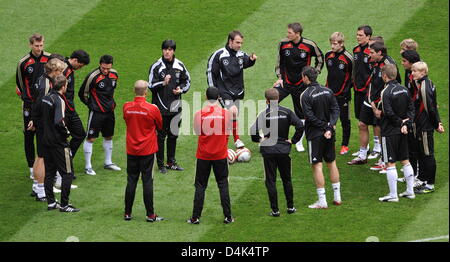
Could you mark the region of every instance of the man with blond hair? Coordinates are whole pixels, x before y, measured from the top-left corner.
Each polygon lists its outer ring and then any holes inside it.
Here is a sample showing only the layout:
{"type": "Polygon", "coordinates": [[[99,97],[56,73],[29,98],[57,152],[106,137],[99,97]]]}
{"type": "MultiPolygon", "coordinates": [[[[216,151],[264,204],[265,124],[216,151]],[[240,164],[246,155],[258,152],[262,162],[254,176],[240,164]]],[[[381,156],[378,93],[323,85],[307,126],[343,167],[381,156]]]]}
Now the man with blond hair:
{"type": "Polygon", "coordinates": [[[418,179],[422,182],[414,190],[416,194],[424,194],[434,192],[435,188],[434,188],[436,172],[436,161],[434,155],[434,129],[439,133],[443,133],[444,129],[439,115],[437,103],[436,88],[433,82],[428,77],[428,65],[424,62],[420,61],[412,64],[412,72],[413,78],[417,85],[418,93],[417,103],[415,105],[415,131],[418,147],[418,156],[419,172],[418,179]]]}
{"type": "Polygon", "coordinates": [[[343,132],[340,153],[342,155],[347,154],[349,149],[348,147],[349,143],[351,128],[350,115],[351,87],[352,83],[351,78],[352,78],[354,61],[352,55],[345,49],[344,42],[344,35],[340,32],[334,32],[330,37],[331,50],[326,53],[325,58],[325,62],[328,72],[326,83],[326,86],[332,90],[340,108],[340,116],[339,116],[341,123],[343,132]]]}
{"type": "Polygon", "coordinates": [[[50,53],[44,51],[44,36],[36,32],[29,37],[29,44],[31,51],[22,58],[20,60],[17,66],[16,75],[16,92],[23,102],[22,106],[24,141],[24,146],[26,158],[30,172],[30,178],[33,179],[33,166],[35,159],[35,149],[34,142],[35,130],[28,130],[28,124],[31,119],[31,111],[32,104],[37,97],[33,97],[31,90],[32,87],[37,80],[44,72],[44,66],[49,59],[50,53]]]}
{"type": "Polygon", "coordinates": [[[131,220],[132,216],[132,208],[134,200],[136,188],[140,175],[142,175],[143,192],[146,211],[146,218],[147,222],[154,222],[163,220],[163,218],[156,215],[153,206],[153,180],[152,171],[154,162],[155,154],[158,150],[157,136],[156,131],[162,129],[162,119],[160,111],[156,105],[146,102],[146,97],[149,83],[143,80],[139,80],[135,82],[134,88],[135,96],[134,101],[126,102],[123,107],[123,117],[127,125],[126,134],[127,168],[128,180],[125,193],[125,209],[124,220],[131,220]]]}
{"type": "Polygon", "coordinates": [[[417,42],[414,40],[410,38],[406,39],[404,39],[400,44],[400,48],[401,48],[400,53],[401,55],[404,51],[408,50],[412,50],[417,51],[418,47],[419,47],[417,42]]]}
{"type": "Polygon", "coordinates": [[[37,153],[37,157],[33,166],[34,181],[32,189],[32,196],[34,195],[37,201],[46,201],[45,194],[44,185],[45,171],[42,138],[43,138],[42,113],[42,99],[52,89],[54,78],[62,73],[65,68],[65,63],[56,58],[52,58],[45,65],[45,72],[36,82],[32,89],[33,96],[36,98],[32,105],[31,116],[31,120],[28,124],[27,130],[35,130],[36,135],[37,153]]]}

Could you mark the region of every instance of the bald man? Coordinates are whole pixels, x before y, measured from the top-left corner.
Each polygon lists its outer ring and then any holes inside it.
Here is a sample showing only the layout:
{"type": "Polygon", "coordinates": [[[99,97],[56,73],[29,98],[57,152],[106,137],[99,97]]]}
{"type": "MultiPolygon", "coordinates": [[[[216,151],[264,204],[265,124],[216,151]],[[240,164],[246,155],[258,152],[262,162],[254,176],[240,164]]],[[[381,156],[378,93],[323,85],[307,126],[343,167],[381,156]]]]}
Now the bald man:
{"type": "Polygon", "coordinates": [[[126,221],[131,220],[132,208],[137,184],[140,174],[142,175],[144,198],[144,202],[146,210],[146,221],[153,222],[163,220],[163,218],[156,215],[153,206],[153,181],[152,172],[154,161],[154,155],[158,150],[157,135],[156,130],[162,130],[162,119],[160,111],[157,106],[151,104],[146,101],[148,82],[141,80],[137,80],[134,87],[135,95],[134,101],[126,102],[123,107],[123,116],[127,126],[126,133],[127,167],[127,185],[125,195],[125,211],[124,218],[126,221]]]}

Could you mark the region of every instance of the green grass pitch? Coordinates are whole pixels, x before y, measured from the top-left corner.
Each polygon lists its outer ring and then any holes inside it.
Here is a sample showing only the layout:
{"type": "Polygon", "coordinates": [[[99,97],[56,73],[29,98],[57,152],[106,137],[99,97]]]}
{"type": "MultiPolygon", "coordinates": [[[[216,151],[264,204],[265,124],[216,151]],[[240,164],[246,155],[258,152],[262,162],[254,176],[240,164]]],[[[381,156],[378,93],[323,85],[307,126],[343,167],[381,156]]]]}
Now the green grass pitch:
{"type": "MultiPolygon", "coordinates": [[[[264,0],[223,2],[214,0],[202,1],[159,0],[155,1],[76,1],[10,1],[0,0],[0,27],[2,34],[1,49],[5,51],[0,66],[0,111],[2,115],[0,125],[0,241],[64,241],[70,236],[76,236],[80,241],[247,242],[281,241],[294,242],[363,242],[372,235],[384,242],[414,240],[445,236],[448,242],[449,223],[448,218],[448,131],[448,2],[439,0],[368,1],[366,12],[360,11],[361,1],[351,0],[327,1],[298,1],[264,0]],[[182,98],[191,104],[195,91],[203,95],[206,85],[206,63],[210,54],[225,44],[227,33],[235,28],[241,30],[246,38],[242,50],[259,55],[255,66],[245,71],[246,85],[246,99],[261,100],[265,89],[269,88],[275,80],[274,68],[278,41],[286,36],[286,24],[297,21],[303,24],[305,37],[315,40],[324,53],[329,49],[328,37],[332,32],[342,31],[346,38],[346,46],[350,51],[356,43],[355,35],[357,26],[370,23],[376,35],[382,35],[385,39],[389,54],[396,60],[403,75],[403,69],[400,64],[399,43],[406,38],[412,38],[419,42],[419,53],[430,68],[430,77],[436,84],[441,117],[447,133],[435,134],[437,167],[436,193],[420,195],[414,200],[403,199],[398,203],[381,203],[376,199],[388,190],[385,176],[368,170],[368,166],[349,167],[345,164],[352,156],[336,156],[340,172],[344,205],[323,210],[310,210],[306,207],[317,198],[306,153],[292,152],[294,199],[298,212],[287,216],[281,181],[278,182],[279,203],[282,214],[278,219],[267,216],[270,210],[264,179],[262,160],[256,144],[252,143],[248,135],[241,136],[253,154],[251,163],[241,163],[230,166],[230,191],[232,210],[237,222],[224,226],[217,187],[213,178],[209,182],[201,224],[196,227],[185,223],[192,211],[196,140],[194,135],[179,136],[176,160],[185,168],[185,172],[171,172],[167,175],[154,174],[154,204],[156,212],[167,219],[163,222],[150,224],[145,222],[141,183],[137,189],[132,222],[122,220],[126,180],[125,127],[121,112],[123,103],[133,99],[133,83],[138,79],[148,79],[148,67],[161,55],[160,47],[162,40],[171,38],[177,41],[176,56],[184,62],[190,72],[192,80],[191,90],[182,98]],[[84,157],[81,148],[74,161],[74,167],[78,178],[73,182],[80,187],[71,192],[71,202],[82,210],[78,214],[68,214],[46,211],[45,204],[36,202],[28,196],[31,186],[23,150],[21,102],[15,93],[14,73],[17,61],[28,51],[27,38],[33,32],[40,32],[46,36],[46,50],[68,56],[75,49],[84,49],[91,54],[91,64],[76,73],[76,92],[89,71],[96,67],[100,56],[107,53],[115,57],[114,68],[118,70],[120,78],[115,96],[117,103],[113,159],[124,171],[114,173],[103,170],[103,151],[100,138],[94,145],[93,164],[98,176],[91,177],[84,175],[84,157]]],[[[354,152],[358,147],[357,123],[353,118],[350,151],[354,152]]],[[[86,128],[87,110],[76,96],[77,109],[86,128]]],[[[333,195],[328,178],[326,187],[329,203],[333,195]]],[[[318,81],[324,85],[326,73],[325,68],[318,81]]],[[[289,98],[281,103],[292,108],[289,98]]],[[[338,129],[337,146],[341,139],[339,125],[338,129]]],[[[184,125],[193,124],[185,120],[184,125]]],[[[399,185],[400,192],[405,185],[399,185]]]]}

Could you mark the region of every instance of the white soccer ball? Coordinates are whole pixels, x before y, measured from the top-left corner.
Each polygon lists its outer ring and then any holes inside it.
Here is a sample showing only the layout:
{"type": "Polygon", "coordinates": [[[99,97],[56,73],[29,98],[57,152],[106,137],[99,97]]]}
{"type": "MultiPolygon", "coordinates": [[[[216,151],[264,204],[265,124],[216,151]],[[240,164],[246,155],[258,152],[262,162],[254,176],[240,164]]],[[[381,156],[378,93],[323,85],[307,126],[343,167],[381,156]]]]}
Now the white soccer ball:
{"type": "Polygon", "coordinates": [[[228,157],[227,155],[228,162],[229,164],[233,164],[236,160],[236,155],[237,155],[235,151],[232,149],[228,149],[228,157]]]}
{"type": "Polygon", "coordinates": [[[251,152],[248,148],[242,147],[244,148],[237,149],[236,152],[236,158],[238,162],[249,162],[251,158],[251,152]]]}

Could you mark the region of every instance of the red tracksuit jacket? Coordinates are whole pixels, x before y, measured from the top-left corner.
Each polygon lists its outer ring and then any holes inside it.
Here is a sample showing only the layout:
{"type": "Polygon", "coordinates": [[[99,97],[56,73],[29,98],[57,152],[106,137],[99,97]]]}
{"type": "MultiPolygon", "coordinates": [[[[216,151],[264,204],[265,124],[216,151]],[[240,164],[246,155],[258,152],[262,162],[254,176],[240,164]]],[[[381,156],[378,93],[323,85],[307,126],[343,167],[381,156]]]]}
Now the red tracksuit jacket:
{"type": "Polygon", "coordinates": [[[127,128],[126,131],[126,146],[127,154],[138,156],[150,155],[158,151],[157,136],[156,129],[160,130],[162,127],[162,118],[159,109],[154,105],[147,102],[146,101],[145,97],[135,97],[134,101],[126,102],[123,107],[123,117],[126,123],[127,128]]]}

